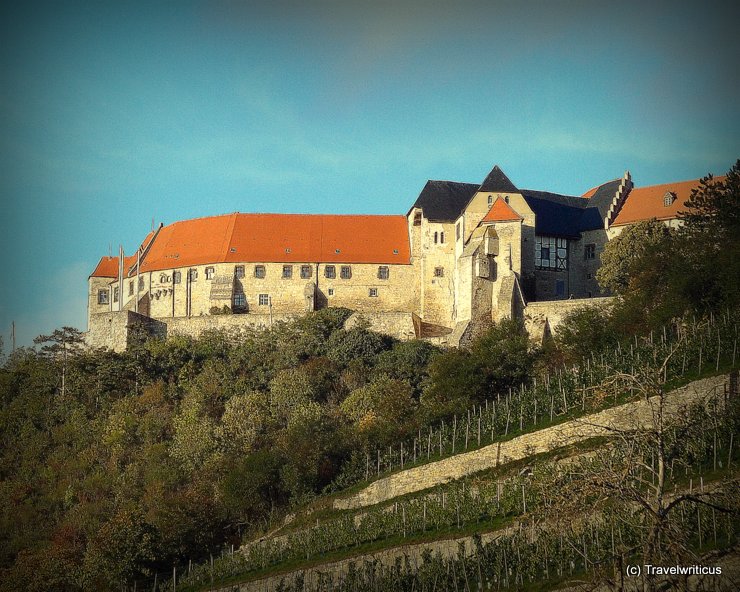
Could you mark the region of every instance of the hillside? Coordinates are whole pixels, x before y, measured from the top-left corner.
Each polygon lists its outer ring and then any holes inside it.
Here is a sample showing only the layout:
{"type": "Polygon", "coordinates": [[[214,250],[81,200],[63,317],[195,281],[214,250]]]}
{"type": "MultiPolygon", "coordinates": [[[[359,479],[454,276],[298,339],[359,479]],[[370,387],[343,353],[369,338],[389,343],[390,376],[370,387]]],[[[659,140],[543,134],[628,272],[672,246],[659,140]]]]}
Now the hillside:
{"type": "MultiPolygon", "coordinates": [[[[566,562],[563,558],[561,519],[552,514],[564,500],[554,491],[583,470],[597,474],[604,469],[604,462],[616,460],[619,446],[608,435],[627,430],[649,432],[661,401],[655,398],[627,404],[577,420],[515,438],[511,444],[534,436],[547,443],[545,451],[530,450],[523,463],[503,456],[486,468],[486,448],[423,466],[432,479],[418,485],[419,494],[405,495],[404,488],[374,487],[379,481],[352,496],[354,504],[340,497],[334,499],[334,508],[355,506],[356,512],[317,513],[316,525],[264,538],[217,562],[215,570],[196,571],[182,582],[210,579],[211,573],[221,574],[252,568],[258,576],[271,561],[277,563],[270,571],[281,574],[240,585],[238,590],[269,590],[287,581],[292,586],[283,589],[320,589],[323,584],[336,589],[395,589],[383,578],[400,578],[397,561],[401,558],[405,580],[416,581],[421,588],[424,571],[439,571],[439,567],[455,565],[462,575],[466,564],[478,565],[469,576],[460,577],[460,589],[470,589],[470,582],[500,583],[501,574],[494,565],[481,565],[481,556],[499,553],[504,540],[511,544],[534,544],[538,553],[542,541],[551,542],[555,530],[560,534],[560,548],[552,557],[528,558],[532,565],[517,567],[525,572],[515,576],[514,588],[525,585],[525,574],[531,579],[537,573],[552,585],[566,579],[562,564],[569,565],[570,575],[588,572],[599,577],[598,564],[604,562],[604,549],[599,546],[599,529],[611,531],[611,550],[614,554],[613,520],[606,526],[605,521],[614,509],[584,516],[591,538],[587,544],[582,527],[575,537],[583,543],[584,555],[572,554],[566,562]],[[467,467],[468,478],[450,483],[442,467],[452,459],[467,467]],[[564,440],[553,434],[568,435],[564,440]],[[595,544],[596,550],[585,550],[595,544]],[[552,578],[549,569],[558,575],[552,578]]],[[[730,440],[723,445],[716,440],[704,450],[715,456],[712,467],[699,467],[696,484],[688,471],[674,478],[675,457],[671,463],[669,482],[663,484],[669,504],[677,500],[681,491],[685,494],[711,495],[712,503],[725,503],[737,510],[738,473],[730,465],[738,462],[730,440]],[[715,460],[721,448],[728,464],[715,460]]],[[[706,425],[705,412],[727,414],[729,376],[696,381],[665,396],[663,411],[666,425],[684,425],[698,421],[706,425]]],[[[382,480],[397,479],[397,484],[410,483],[417,468],[404,470],[382,480]]],[[[736,530],[728,518],[724,528],[725,546],[735,540],[736,530]]],[[[712,510],[714,545],[718,545],[716,515],[712,510]]],[[[621,545],[627,534],[618,528],[621,545]]],[[[692,526],[684,521],[682,512],[682,528],[689,530],[692,526]]],[[[638,500],[632,500],[631,509],[635,512],[638,500]]],[[[451,589],[452,581],[440,589],[451,589]]]]}

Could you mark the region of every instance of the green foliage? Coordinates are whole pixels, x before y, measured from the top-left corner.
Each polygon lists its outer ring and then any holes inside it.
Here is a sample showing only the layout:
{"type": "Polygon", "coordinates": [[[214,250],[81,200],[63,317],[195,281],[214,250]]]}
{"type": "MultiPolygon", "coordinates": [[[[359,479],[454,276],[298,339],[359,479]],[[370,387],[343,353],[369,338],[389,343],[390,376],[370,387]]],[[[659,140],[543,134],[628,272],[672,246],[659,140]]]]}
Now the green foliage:
{"type": "Polygon", "coordinates": [[[555,341],[563,349],[571,361],[578,361],[593,354],[604,350],[615,343],[615,333],[610,323],[610,310],[594,307],[587,307],[570,312],[558,326],[555,341]]]}
{"type": "Polygon", "coordinates": [[[341,404],[342,411],[350,418],[361,441],[367,447],[370,443],[383,446],[404,436],[415,427],[414,416],[417,405],[412,396],[412,389],[408,383],[385,376],[381,376],[373,382],[352,392],[341,404]]]}
{"type": "Polygon", "coordinates": [[[156,531],[147,523],[141,511],[120,509],[93,535],[86,550],[84,562],[84,579],[87,586],[96,589],[115,588],[120,582],[148,572],[147,566],[155,560],[156,531]]]}
{"type": "Polygon", "coordinates": [[[345,366],[354,360],[360,360],[367,363],[371,361],[373,357],[383,351],[391,348],[393,341],[390,337],[360,328],[354,328],[349,330],[338,330],[332,333],[327,343],[327,357],[340,365],[345,366]]]}
{"type": "Polygon", "coordinates": [[[597,275],[600,283],[614,290],[623,297],[613,312],[613,326],[624,334],[644,333],[687,314],[703,316],[737,308],[740,302],[740,224],[737,219],[740,206],[740,160],[728,172],[725,181],[709,176],[702,179],[699,187],[693,191],[681,214],[683,225],[670,233],[662,223],[655,221],[634,225],[608,244],[602,256],[602,266],[597,275]]]}
{"type": "Polygon", "coordinates": [[[372,374],[374,377],[385,376],[404,381],[412,386],[415,396],[419,396],[425,382],[428,378],[427,368],[432,358],[440,352],[439,348],[425,341],[417,340],[398,342],[393,345],[392,349],[381,352],[376,358],[372,374]]]}
{"type": "Polygon", "coordinates": [[[626,227],[620,235],[608,242],[601,255],[601,265],[597,272],[597,279],[601,287],[616,294],[623,294],[629,286],[631,279],[642,269],[642,260],[647,254],[665,247],[663,244],[671,233],[662,221],[648,220],[626,227]]]}
{"type": "MultiPolygon", "coordinates": [[[[605,403],[596,393],[583,399],[584,387],[604,379],[604,367],[627,373],[637,355],[643,360],[664,354],[680,330],[688,336],[666,370],[669,380],[695,371],[699,362],[728,365],[732,352],[734,317],[725,313],[711,324],[671,327],[664,339],[630,341],[618,351],[608,351],[585,372],[554,372],[534,385],[527,377],[538,357],[517,322],[500,322],[467,349],[442,351],[423,342],[396,342],[363,329],[342,330],[346,311],[332,311],[241,335],[210,331],[199,339],[177,336],[167,340],[148,340],[122,353],[80,350],[67,358],[64,394],[60,388],[60,358],[23,348],[10,355],[0,373],[0,590],[28,589],[93,590],[111,590],[155,572],[171,572],[172,565],[201,560],[224,545],[275,527],[290,508],[340,483],[350,484],[367,478],[367,455],[381,446],[381,472],[399,468],[401,440],[407,466],[413,454],[450,455],[473,445],[481,425],[481,445],[605,403]]],[[[584,338],[586,321],[572,339],[584,338]]]]}
{"type": "Polygon", "coordinates": [[[522,323],[515,320],[505,319],[496,324],[474,341],[469,350],[453,349],[432,358],[429,367],[429,383],[422,397],[422,401],[430,416],[460,413],[474,402],[479,402],[497,393],[501,393],[527,382],[535,357],[522,323]]]}

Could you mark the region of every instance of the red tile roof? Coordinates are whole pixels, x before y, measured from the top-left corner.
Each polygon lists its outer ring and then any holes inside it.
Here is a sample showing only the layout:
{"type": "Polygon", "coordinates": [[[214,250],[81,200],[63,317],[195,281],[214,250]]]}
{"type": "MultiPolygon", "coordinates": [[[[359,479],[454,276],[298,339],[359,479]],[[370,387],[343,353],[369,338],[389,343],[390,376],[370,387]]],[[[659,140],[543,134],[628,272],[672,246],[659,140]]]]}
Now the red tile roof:
{"type": "MultiPolygon", "coordinates": [[[[101,258],[98,264],[90,277],[97,277],[118,278],[119,269],[118,268],[118,257],[105,256],[101,258]]],[[[124,256],[124,276],[129,276],[131,267],[135,265],[137,258],[136,254],[128,256],[124,256]]],[[[144,252],[158,231],[154,230],[149,232],[140,246],[140,249],[144,252]]]]}
{"type": "Polygon", "coordinates": [[[523,217],[516,213],[506,201],[498,197],[494,202],[486,215],[481,222],[502,222],[523,220],[523,217]]]}
{"type": "MultiPolygon", "coordinates": [[[[197,265],[227,262],[296,262],[410,264],[410,251],[407,220],[404,216],[274,214],[245,214],[236,213],[176,222],[160,229],[142,260],[141,271],[145,272],[197,265]]],[[[118,277],[117,257],[103,257],[92,275],[98,277],[118,277]]],[[[136,255],[126,258],[126,271],[136,264],[136,255]]]]}
{"type": "MultiPolygon", "coordinates": [[[[118,268],[118,257],[112,257],[106,256],[101,258],[93,273],[89,277],[118,278],[119,269],[118,268]]],[[[127,276],[129,268],[136,263],[136,255],[124,256],[124,275],[127,276]]]]}
{"type": "MultiPolygon", "coordinates": [[[[689,199],[692,190],[699,187],[700,179],[687,181],[670,183],[639,188],[633,188],[628,195],[612,226],[617,226],[629,224],[648,219],[668,220],[678,218],[679,212],[686,211],[685,202],[689,199]],[[664,206],[664,196],[669,192],[673,193],[675,198],[670,206],[664,206]]],[[[715,177],[719,181],[723,181],[725,177],[715,177]]]]}

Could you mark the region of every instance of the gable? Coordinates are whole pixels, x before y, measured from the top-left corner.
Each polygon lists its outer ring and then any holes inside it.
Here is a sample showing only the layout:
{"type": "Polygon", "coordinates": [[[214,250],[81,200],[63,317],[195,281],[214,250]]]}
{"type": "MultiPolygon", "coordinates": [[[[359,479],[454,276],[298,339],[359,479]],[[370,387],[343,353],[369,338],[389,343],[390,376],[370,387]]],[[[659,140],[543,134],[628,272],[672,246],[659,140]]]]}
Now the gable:
{"type": "Polygon", "coordinates": [[[478,190],[478,185],[448,181],[442,181],[428,180],[409,212],[416,208],[421,209],[428,221],[452,223],[458,218],[478,190]]]}

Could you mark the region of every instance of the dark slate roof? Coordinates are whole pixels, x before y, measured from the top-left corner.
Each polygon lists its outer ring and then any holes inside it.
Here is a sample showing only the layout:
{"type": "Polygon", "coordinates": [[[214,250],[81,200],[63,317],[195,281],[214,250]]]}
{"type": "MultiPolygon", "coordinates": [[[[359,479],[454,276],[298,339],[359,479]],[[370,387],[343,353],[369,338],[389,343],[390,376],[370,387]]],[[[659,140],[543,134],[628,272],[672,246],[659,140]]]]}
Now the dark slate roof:
{"type": "Polygon", "coordinates": [[[414,208],[421,208],[426,218],[431,221],[452,222],[456,220],[478,190],[478,185],[458,182],[428,180],[409,212],[414,208]]]}
{"type": "Polygon", "coordinates": [[[598,208],[592,206],[589,199],[540,191],[528,190],[521,190],[524,199],[535,214],[535,232],[540,235],[558,236],[560,237],[578,239],[583,231],[603,228],[603,221],[598,208]]]}
{"type": "Polygon", "coordinates": [[[606,217],[608,211],[614,197],[621,183],[622,179],[620,178],[608,182],[598,187],[591,197],[589,199],[589,203],[598,209],[602,220],[606,217]]]}
{"type": "Polygon", "coordinates": [[[509,179],[496,164],[480,186],[479,191],[483,192],[487,191],[492,192],[501,192],[516,193],[518,190],[509,179]]]}

